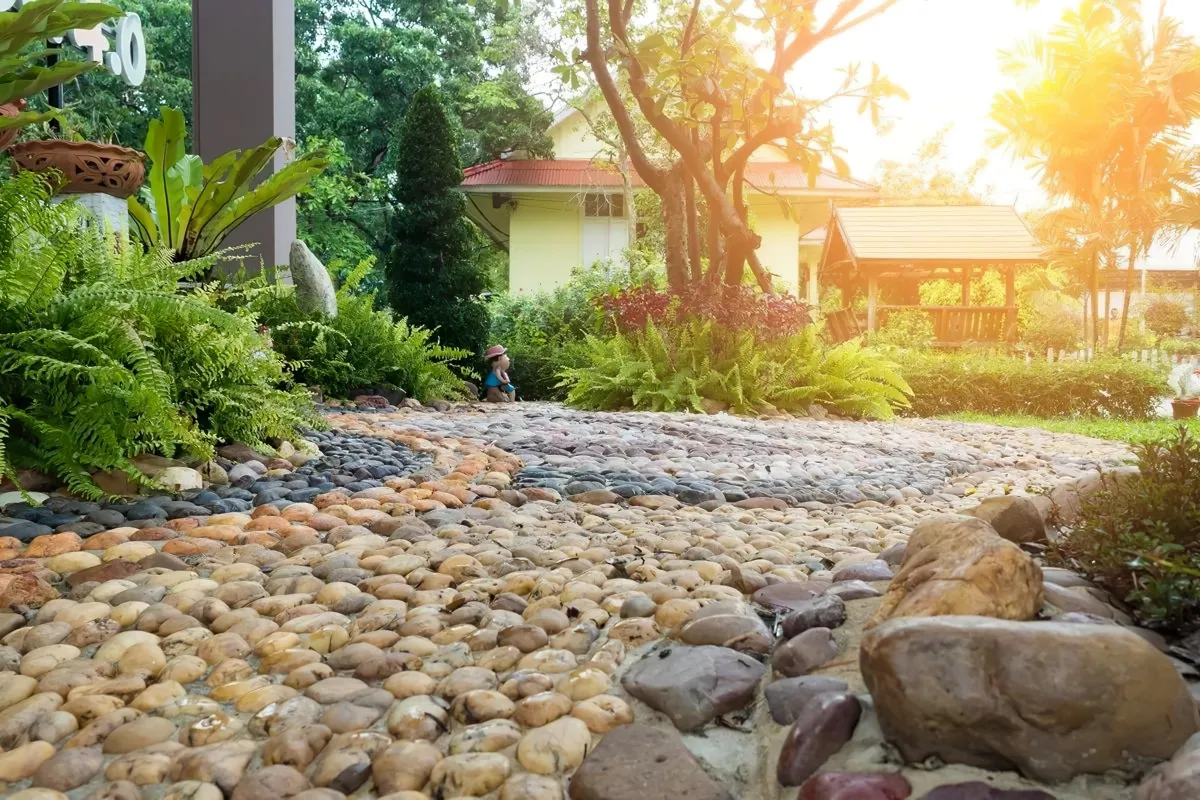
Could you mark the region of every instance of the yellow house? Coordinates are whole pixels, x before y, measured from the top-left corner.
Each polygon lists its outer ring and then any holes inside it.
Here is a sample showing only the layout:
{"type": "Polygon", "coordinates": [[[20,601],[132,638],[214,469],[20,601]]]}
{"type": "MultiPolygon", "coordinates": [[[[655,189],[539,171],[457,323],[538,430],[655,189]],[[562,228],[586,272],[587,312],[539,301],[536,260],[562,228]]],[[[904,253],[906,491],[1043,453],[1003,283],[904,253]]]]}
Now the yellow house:
{"type": "MultiPolygon", "coordinates": [[[[574,268],[608,258],[617,259],[633,239],[624,205],[622,176],[606,163],[604,145],[594,138],[583,114],[573,108],[558,116],[548,131],[556,156],[553,160],[502,159],[466,169],[462,187],[467,196],[468,216],[509,253],[510,291],[516,293],[546,290],[565,284],[574,268]]],[[[752,159],[745,176],[754,190],[747,195],[754,227],[763,240],[758,254],[764,266],[798,294],[807,274],[812,276],[820,259],[825,227],[835,198],[875,198],[875,187],[822,171],[814,188],[804,170],[791,162],[752,159]]],[[[816,280],[809,280],[804,294],[815,303],[816,280]]],[[[638,190],[647,191],[635,174],[633,184],[638,190]]]]}

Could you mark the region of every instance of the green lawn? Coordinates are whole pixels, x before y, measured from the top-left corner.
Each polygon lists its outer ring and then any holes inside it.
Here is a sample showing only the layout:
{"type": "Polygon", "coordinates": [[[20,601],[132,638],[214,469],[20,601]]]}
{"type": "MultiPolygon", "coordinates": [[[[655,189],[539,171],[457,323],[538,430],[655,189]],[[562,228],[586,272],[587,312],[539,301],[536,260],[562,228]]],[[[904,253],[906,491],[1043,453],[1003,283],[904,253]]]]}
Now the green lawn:
{"type": "MultiPolygon", "coordinates": [[[[1170,420],[1047,419],[1028,416],[1010,415],[996,416],[969,412],[938,417],[944,419],[965,422],[972,422],[1014,427],[1037,427],[1053,432],[1072,433],[1096,438],[1120,441],[1132,444],[1161,439],[1172,435],[1181,423],[1170,420]]],[[[1192,433],[1200,435],[1200,418],[1186,422],[1192,433]]]]}

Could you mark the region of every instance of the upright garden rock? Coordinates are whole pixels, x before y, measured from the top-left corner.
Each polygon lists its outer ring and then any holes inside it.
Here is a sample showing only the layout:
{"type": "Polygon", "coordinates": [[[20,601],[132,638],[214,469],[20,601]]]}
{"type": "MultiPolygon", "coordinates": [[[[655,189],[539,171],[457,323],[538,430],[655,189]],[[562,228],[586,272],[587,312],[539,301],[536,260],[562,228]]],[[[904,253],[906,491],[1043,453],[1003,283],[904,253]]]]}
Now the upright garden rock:
{"type": "Polygon", "coordinates": [[[868,633],[861,644],[860,667],[884,732],[911,763],[937,756],[946,761],[996,769],[1015,768],[1034,780],[1065,781],[1080,773],[1101,773],[1111,769],[1136,769],[1171,757],[1200,726],[1194,701],[1171,661],[1140,637],[1118,626],[1011,622],[978,616],[890,620],[868,633]]]}
{"type": "Polygon", "coordinates": [[[1031,557],[1014,544],[1000,537],[988,523],[976,518],[952,515],[938,515],[919,524],[911,535],[905,559],[867,627],[871,628],[890,618],[953,615],[975,615],[1014,620],[1032,620],[1043,603],[1042,574],[1031,557]]]}
{"type": "Polygon", "coordinates": [[[297,304],[303,312],[316,312],[328,318],[336,317],[338,312],[336,292],[327,270],[303,241],[296,240],[291,246],[289,267],[295,286],[297,304]]]}

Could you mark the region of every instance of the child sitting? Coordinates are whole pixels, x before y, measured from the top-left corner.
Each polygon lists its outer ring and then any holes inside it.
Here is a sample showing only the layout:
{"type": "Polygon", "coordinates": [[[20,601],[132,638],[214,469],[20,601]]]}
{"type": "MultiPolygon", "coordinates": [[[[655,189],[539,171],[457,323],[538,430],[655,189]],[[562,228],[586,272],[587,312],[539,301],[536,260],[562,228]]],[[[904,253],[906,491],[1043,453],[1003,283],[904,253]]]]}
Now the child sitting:
{"type": "Polygon", "coordinates": [[[505,348],[501,345],[497,345],[488,349],[485,354],[490,370],[484,381],[486,402],[501,403],[515,402],[516,397],[516,387],[511,384],[507,372],[511,363],[505,348]]]}

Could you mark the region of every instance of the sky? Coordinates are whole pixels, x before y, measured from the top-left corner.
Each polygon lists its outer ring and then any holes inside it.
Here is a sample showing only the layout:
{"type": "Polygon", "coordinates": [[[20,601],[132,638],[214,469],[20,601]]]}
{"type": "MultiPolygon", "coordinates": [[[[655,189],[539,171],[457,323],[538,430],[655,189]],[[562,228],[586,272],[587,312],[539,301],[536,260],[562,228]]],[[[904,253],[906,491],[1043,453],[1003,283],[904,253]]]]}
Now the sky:
{"type": "MultiPolygon", "coordinates": [[[[1078,0],[1043,0],[1033,8],[1023,8],[1014,0],[903,0],[884,14],[822,46],[805,58],[792,75],[793,86],[826,86],[835,70],[854,60],[879,63],[882,73],[905,89],[910,100],[889,99],[885,112],[891,123],[889,132],[880,136],[867,117],[858,117],[855,101],[847,101],[830,113],[838,143],[846,149],[846,157],[856,178],[876,179],[880,160],[911,161],[920,144],[948,125],[954,125],[945,140],[948,166],[962,172],[982,156],[989,161],[977,184],[990,190],[987,200],[1028,209],[1045,205],[1033,173],[1013,161],[1007,152],[989,150],[986,140],[996,127],[988,118],[994,95],[1011,85],[1000,70],[998,54],[1027,39],[1032,33],[1049,31],[1067,7],[1078,6],[1078,0]]],[[[1167,0],[1167,14],[1181,21],[1184,32],[1200,39],[1200,0],[1167,0]]],[[[1143,0],[1145,18],[1156,19],[1160,0],[1143,0]]]]}

